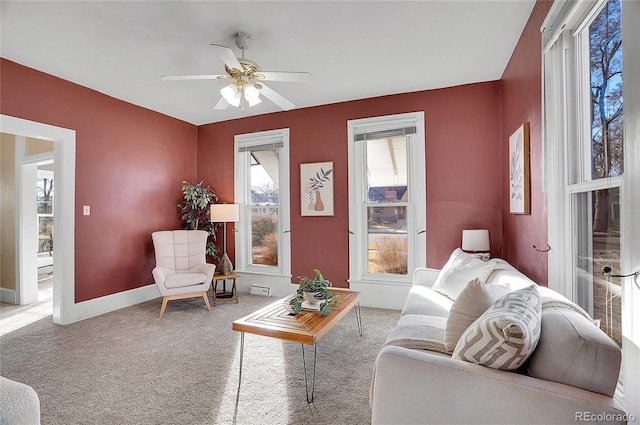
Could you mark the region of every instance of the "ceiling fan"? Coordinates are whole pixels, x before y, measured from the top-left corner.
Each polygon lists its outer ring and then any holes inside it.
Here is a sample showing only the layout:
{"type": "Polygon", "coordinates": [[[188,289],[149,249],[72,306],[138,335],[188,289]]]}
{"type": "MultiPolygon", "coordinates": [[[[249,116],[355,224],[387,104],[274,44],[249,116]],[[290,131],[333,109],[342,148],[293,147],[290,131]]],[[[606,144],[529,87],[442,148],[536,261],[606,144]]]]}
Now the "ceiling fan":
{"type": "Polygon", "coordinates": [[[210,44],[225,64],[226,74],[184,75],[162,75],[161,79],[166,81],[175,80],[199,80],[212,79],[232,81],[219,91],[222,96],[214,108],[218,110],[224,110],[230,105],[244,109],[245,103],[250,107],[261,102],[260,93],[284,110],[294,109],[295,105],[272,89],[263,83],[266,81],[305,82],[313,81],[312,75],[307,72],[261,71],[257,63],[245,58],[244,53],[253,43],[251,35],[243,32],[237,32],[235,36],[235,43],[242,53],[241,58],[237,58],[229,47],[215,44],[210,44]]]}

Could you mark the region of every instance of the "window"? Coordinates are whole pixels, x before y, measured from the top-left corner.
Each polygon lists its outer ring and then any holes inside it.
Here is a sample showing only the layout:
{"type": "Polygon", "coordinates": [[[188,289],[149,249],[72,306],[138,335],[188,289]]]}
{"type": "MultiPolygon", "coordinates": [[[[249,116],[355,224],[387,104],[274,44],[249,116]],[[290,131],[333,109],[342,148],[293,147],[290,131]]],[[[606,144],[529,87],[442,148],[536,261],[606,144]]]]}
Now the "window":
{"type": "Polygon", "coordinates": [[[617,340],[616,332],[621,329],[623,357],[622,373],[623,391],[616,391],[616,397],[632,415],[640,415],[640,372],[640,291],[632,278],[619,279],[603,278],[601,268],[603,264],[610,265],[615,273],[628,274],[640,270],[640,247],[637,236],[640,232],[640,160],[640,130],[637,119],[640,115],[640,94],[635,88],[640,87],[640,53],[636,40],[640,39],[640,2],[618,0],[590,2],[568,0],[554,3],[543,25],[545,136],[549,222],[549,286],[578,301],[600,319],[602,327],[617,340]],[[603,57],[599,60],[595,47],[600,46],[603,57]],[[598,287],[604,288],[604,297],[597,295],[598,287]],[[622,35],[617,34],[620,20],[622,24],[622,35]],[[618,302],[623,310],[620,317],[618,302]],[[609,41],[600,45],[598,40],[609,41]]]}
{"type": "Polygon", "coordinates": [[[361,281],[397,283],[410,283],[412,270],[426,264],[426,196],[424,130],[424,113],[412,113],[392,116],[349,121],[349,160],[350,234],[350,282],[361,281]]]}
{"type": "Polygon", "coordinates": [[[241,211],[236,240],[236,255],[237,269],[241,271],[283,275],[290,274],[290,244],[288,235],[289,225],[289,156],[288,152],[289,134],[288,129],[239,135],[235,137],[236,190],[235,197],[241,211]]]}
{"type": "MultiPolygon", "coordinates": [[[[571,270],[562,270],[563,254],[555,258],[550,255],[550,285],[559,279],[552,277],[552,273],[569,278],[570,287],[556,288],[569,295],[599,321],[601,328],[621,345],[621,279],[605,278],[602,274],[603,266],[611,266],[615,275],[621,273],[620,212],[621,202],[620,189],[624,182],[623,100],[621,0],[611,0],[597,3],[566,2],[551,10],[550,15],[566,16],[562,31],[557,31],[557,40],[550,39],[545,56],[545,116],[547,146],[555,145],[556,152],[549,157],[550,166],[560,171],[550,186],[550,216],[557,223],[550,223],[550,245],[553,237],[555,246],[563,246],[565,264],[572,264],[571,270]]],[[[555,24],[549,21],[543,30],[543,39],[552,28],[555,24]]]]}
{"type": "Polygon", "coordinates": [[[38,231],[38,252],[49,252],[53,251],[53,222],[54,218],[53,213],[53,196],[54,186],[53,171],[41,170],[37,170],[37,209],[38,231]]]}

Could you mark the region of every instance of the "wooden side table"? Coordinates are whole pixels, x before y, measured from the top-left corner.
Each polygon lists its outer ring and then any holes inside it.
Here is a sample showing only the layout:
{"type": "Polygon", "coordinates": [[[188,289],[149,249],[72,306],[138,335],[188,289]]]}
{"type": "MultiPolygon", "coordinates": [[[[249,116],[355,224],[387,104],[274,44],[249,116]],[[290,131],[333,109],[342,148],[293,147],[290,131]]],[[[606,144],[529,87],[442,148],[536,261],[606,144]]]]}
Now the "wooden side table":
{"type": "Polygon", "coordinates": [[[225,275],[217,273],[214,275],[213,280],[212,290],[213,296],[213,303],[215,306],[217,302],[227,302],[234,301],[238,304],[238,297],[236,285],[236,279],[240,277],[239,273],[233,271],[225,275]],[[228,279],[233,281],[231,292],[227,292],[226,287],[226,282],[228,279]],[[222,292],[218,292],[218,284],[221,280],[223,284],[222,292]]]}

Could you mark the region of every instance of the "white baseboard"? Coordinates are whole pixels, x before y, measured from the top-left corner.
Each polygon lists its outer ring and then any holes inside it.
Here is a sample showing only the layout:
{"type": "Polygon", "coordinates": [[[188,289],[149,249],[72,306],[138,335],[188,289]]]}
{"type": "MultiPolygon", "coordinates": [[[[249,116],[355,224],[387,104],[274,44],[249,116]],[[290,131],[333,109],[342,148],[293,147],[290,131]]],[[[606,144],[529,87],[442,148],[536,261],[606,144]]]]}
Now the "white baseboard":
{"type": "Polygon", "coordinates": [[[16,291],[11,289],[4,288],[0,288],[0,302],[10,304],[16,305],[17,304],[16,299],[16,291]]]}
{"type": "Polygon", "coordinates": [[[130,306],[156,298],[161,296],[156,284],[151,284],[146,286],[113,294],[98,298],[74,304],[73,307],[73,322],[75,322],[130,306]]]}
{"type": "Polygon", "coordinates": [[[390,309],[401,310],[409,292],[411,285],[401,284],[395,284],[355,281],[349,281],[350,289],[361,292],[360,305],[365,307],[369,307],[390,309]]]}

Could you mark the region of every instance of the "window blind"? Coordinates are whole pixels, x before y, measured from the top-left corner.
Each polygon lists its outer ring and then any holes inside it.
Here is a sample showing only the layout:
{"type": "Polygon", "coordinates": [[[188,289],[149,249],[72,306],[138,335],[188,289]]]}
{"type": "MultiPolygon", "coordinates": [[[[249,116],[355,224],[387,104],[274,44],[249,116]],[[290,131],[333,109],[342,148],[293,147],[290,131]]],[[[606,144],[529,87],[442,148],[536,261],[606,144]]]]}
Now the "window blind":
{"type": "Polygon", "coordinates": [[[354,141],[361,141],[381,139],[392,137],[412,135],[417,133],[417,128],[418,122],[414,119],[408,119],[394,119],[386,121],[377,121],[373,123],[363,123],[359,125],[355,125],[353,128],[354,141]]]}
{"type": "Polygon", "coordinates": [[[265,151],[276,150],[284,147],[284,143],[281,141],[276,142],[266,143],[252,145],[244,145],[238,147],[238,152],[250,152],[265,151]]]}
{"type": "Polygon", "coordinates": [[[382,139],[386,138],[416,134],[417,132],[416,125],[412,126],[406,127],[384,130],[366,132],[354,135],[354,141],[362,141],[382,139]]]}
{"type": "Polygon", "coordinates": [[[543,51],[545,53],[549,51],[559,37],[562,31],[565,27],[576,6],[576,0],[560,1],[555,1],[541,27],[543,51]]]}

